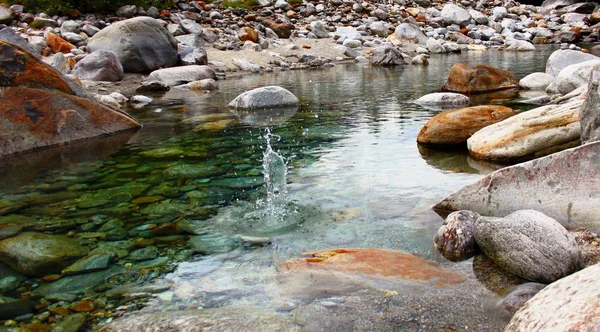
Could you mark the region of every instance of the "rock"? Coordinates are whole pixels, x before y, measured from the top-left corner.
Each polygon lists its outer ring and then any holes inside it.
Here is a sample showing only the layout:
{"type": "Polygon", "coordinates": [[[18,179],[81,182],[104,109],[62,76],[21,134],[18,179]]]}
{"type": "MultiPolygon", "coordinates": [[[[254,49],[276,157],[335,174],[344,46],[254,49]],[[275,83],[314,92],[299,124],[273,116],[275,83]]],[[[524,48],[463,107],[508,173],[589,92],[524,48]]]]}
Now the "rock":
{"type": "Polygon", "coordinates": [[[100,81],[119,81],[123,79],[124,75],[123,68],[116,55],[112,51],[99,50],[90,54],[76,64],[73,69],[72,73],[81,79],[85,80],[100,81]]]}
{"type": "Polygon", "coordinates": [[[338,40],[339,39],[347,39],[362,40],[362,36],[358,30],[355,29],[357,28],[351,27],[337,27],[336,31],[334,33],[334,39],[338,40]]]}
{"type": "Polygon", "coordinates": [[[25,232],[13,237],[0,241],[0,260],[10,266],[18,272],[28,276],[38,276],[60,272],[65,267],[69,265],[75,260],[86,255],[90,249],[81,245],[75,240],[63,236],[29,232],[25,232]]]}
{"type": "Polygon", "coordinates": [[[508,160],[534,156],[542,156],[556,151],[552,149],[562,145],[578,141],[580,136],[579,111],[583,101],[578,100],[565,104],[543,106],[514,116],[499,123],[483,128],[467,140],[469,153],[477,158],[491,160],[508,160]]]}
{"type": "Polygon", "coordinates": [[[525,304],[512,318],[505,330],[506,332],[529,331],[595,331],[598,327],[598,318],[600,314],[600,286],[596,279],[600,271],[600,265],[596,264],[564,278],[544,288],[525,304]]]}
{"type": "Polygon", "coordinates": [[[436,54],[446,53],[448,52],[444,46],[437,40],[433,38],[429,38],[426,43],[426,47],[429,51],[430,52],[436,54]]]}
{"type": "Polygon", "coordinates": [[[591,54],[573,50],[557,50],[552,53],[548,59],[546,63],[546,73],[547,73],[553,76],[557,76],[561,70],[570,65],[587,61],[594,60],[600,60],[600,58],[595,56],[591,54]]]}
{"type": "Polygon", "coordinates": [[[128,255],[131,260],[140,261],[155,259],[159,255],[158,248],[154,246],[149,246],[147,247],[135,250],[128,255]]]}
{"type": "Polygon", "coordinates": [[[475,240],[485,255],[489,257],[500,267],[520,277],[537,282],[550,283],[575,272],[582,268],[583,261],[581,251],[575,240],[560,223],[540,212],[532,210],[521,210],[512,213],[503,218],[485,217],[478,218],[475,224],[475,240]]]}
{"type": "Polygon", "coordinates": [[[385,45],[387,46],[380,46],[373,49],[373,54],[371,58],[371,64],[378,66],[390,66],[405,65],[406,63],[402,55],[401,51],[397,48],[393,46],[385,45]]]}
{"type": "Polygon", "coordinates": [[[412,24],[408,23],[402,23],[396,27],[394,33],[400,40],[404,40],[419,44],[425,45],[427,43],[428,39],[422,31],[416,26],[412,24]]]}
{"type": "Polygon", "coordinates": [[[0,71],[0,86],[2,86],[2,103],[0,103],[0,114],[4,114],[0,119],[0,156],[8,155],[24,151],[95,137],[139,127],[139,123],[125,113],[113,111],[89,99],[83,90],[71,80],[26,51],[8,43],[0,41],[0,67],[4,70],[0,71]]]}
{"type": "Polygon", "coordinates": [[[85,323],[87,319],[88,314],[84,313],[74,313],[68,315],[62,319],[62,321],[55,326],[52,330],[52,332],[76,332],[80,331],[82,327],[85,323]]]}
{"type": "Polygon", "coordinates": [[[466,10],[454,4],[448,3],[444,5],[444,6],[441,12],[441,16],[443,20],[443,22],[447,25],[455,24],[463,26],[467,26],[471,21],[471,14],[466,10]]]}
{"type": "Polygon", "coordinates": [[[531,43],[527,41],[514,39],[507,42],[508,47],[506,47],[505,51],[513,51],[522,52],[531,51],[535,51],[535,46],[531,43]]]}
{"type": "Polygon", "coordinates": [[[311,32],[313,32],[317,37],[318,38],[328,38],[329,36],[329,31],[327,28],[326,24],[322,21],[312,21],[310,24],[311,32]]]}
{"type": "Polygon", "coordinates": [[[373,34],[380,37],[385,38],[388,36],[388,30],[386,26],[383,22],[379,21],[377,21],[370,24],[369,28],[373,34]]]}
{"type": "Polygon", "coordinates": [[[494,304],[495,310],[500,312],[504,317],[509,318],[513,316],[520,308],[524,306],[526,302],[548,285],[538,283],[528,282],[514,287],[511,289],[494,304]]]}
{"type": "Polygon", "coordinates": [[[456,93],[432,93],[421,97],[413,102],[424,106],[464,106],[468,105],[470,101],[468,97],[464,95],[456,93]]]}
{"type": "Polygon", "coordinates": [[[292,24],[288,23],[278,23],[275,21],[271,19],[266,19],[261,22],[265,27],[269,28],[274,31],[279,38],[283,38],[286,39],[290,38],[292,32],[295,28],[296,27],[292,24]]]}
{"type": "Polygon", "coordinates": [[[480,215],[470,211],[456,211],[447,216],[443,224],[438,231],[434,238],[434,245],[441,254],[446,258],[452,261],[459,261],[468,259],[472,257],[480,251],[475,241],[474,234],[475,222],[480,215]]]}
{"type": "Polygon", "coordinates": [[[503,106],[491,105],[486,106],[477,106],[445,111],[436,115],[427,122],[418,134],[417,142],[421,144],[444,145],[449,145],[463,143],[476,132],[483,128],[513,116],[516,113],[511,109],[503,106]]]}
{"type": "Polygon", "coordinates": [[[426,54],[419,54],[417,55],[411,59],[411,64],[416,65],[426,66],[429,65],[428,55],[426,54]]]}
{"type": "Polygon", "coordinates": [[[446,91],[465,93],[475,93],[488,92],[498,90],[514,88],[518,88],[518,80],[509,72],[505,70],[486,65],[473,65],[465,63],[454,64],[451,69],[447,81],[441,88],[446,91]]]}
{"type": "Polygon", "coordinates": [[[208,65],[208,58],[206,50],[201,47],[196,47],[183,47],[179,50],[178,54],[180,58],[180,62],[182,66],[193,65],[208,65]]]}
{"type": "Polygon", "coordinates": [[[177,42],[171,34],[155,19],[148,17],[137,17],[114,23],[97,33],[88,40],[88,51],[93,52],[100,49],[114,52],[119,59],[125,72],[150,72],[159,68],[174,66],[177,64],[177,42]]]}
{"type": "Polygon", "coordinates": [[[207,90],[211,91],[214,90],[218,90],[218,85],[217,81],[211,78],[210,78],[202,80],[190,82],[189,86],[190,90],[207,90]]]}
{"type": "Polygon", "coordinates": [[[470,11],[469,9],[469,13],[474,21],[475,21],[475,23],[482,25],[487,25],[489,21],[488,17],[484,14],[479,11],[471,9],[470,11]]]}
{"type": "Polygon", "coordinates": [[[588,93],[584,103],[581,108],[580,113],[581,135],[581,139],[582,143],[586,143],[600,140],[600,112],[599,108],[600,102],[600,68],[594,67],[593,71],[591,72],[588,87],[588,93]]]}
{"type": "Polygon", "coordinates": [[[136,92],[140,93],[157,92],[165,92],[170,90],[170,86],[165,83],[161,81],[156,80],[152,80],[150,81],[146,81],[142,82],[140,86],[136,88],[136,92]]]}
{"type": "Polygon", "coordinates": [[[34,292],[37,295],[48,296],[54,294],[69,294],[86,292],[97,286],[105,283],[108,278],[127,272],[126,270],[119,266],[113,266],[108,269],[90,273],[66,276],[54,282],[40,285],[34,292]]]}
{"type": "Polygon", "coordinates": [[[519,81],[519,86],[524,89],[538,91],[544,91],[550,84],[554,82],[554,76],[546,73],[541,73],[533,73],[526,76],[519,81]]]}
{"type": "Polygon", "coordinates": [[[133,104],[138,106],[142,106],[150,104],[153,100],[152,98],[142,95],[135,95],[131,97],[129,101],[133,104]]]}
{"type": "Polygon", "coordinates": [[[76,48],[76,47],[61,37],[53,33],[50,32],[45,35],[45,40],[48,46],[52,51],[54,53],[70,53],[72,49],[76,48]]]}
{"type": "Polygon", "coordinates": [[[108,268],[111,259],[111,255],[93,254],[95,255],[90,255],[76,262],[63,270],[62,269],[62,274],[67,275],[75,274],[86,273],[102,270],[108,268]]]}
{"type": "Polygon", "coordinates": [[[256,43],[258,40],[258,32],[254,29],[250,27],[242,27],[238,32],[238,37],[242,42],[249,41],[256,43]]]}
{"type": "Polygon", "coordinates": [[[7,27],[0,30],[0,40],[1,40],[20,47],[35,56],[39,58],[40,55],[43,48],[47,47],[44,37],[30,37],[26,40],[17,34],[13,29],[7,27]],[[38,46],[41,43],[43,43],[43,47],[38,46]]]}
{"type": "Polygon", "coordinates": [[[187,66],[183,66],[156,70],[150,73],[147,79],[150,81],[159,81],[169,86],[174,86],[188,83],[193,81],[197,81],[209,78],[216,79],[216,74],[213,69],[206,65],[189,65],[187,66]]]}
{"type": "Polygon", "coordinates": [[[299,100],[293,93],[279,86],[267,86],[247,91],[236,97],[234,100],[230,102],[228,106],[235,109],[248,110],[291,107],[299,107],[299,100]]]}
{"type": "Polygon", "coordinates": [[[261,68],[260,65],[258,65],[247,60],[246,59],[234,58],[232,61],[234,65],[240,69],[240,70],[250,72],[259,72],[261,68]]]}
{"type": "Polygon", "coordinates": [[[188,242],[188,247],[195,253],[201,254],[208,255],[219,253],[224,253],[229,252],[241,246],[239,239],[233,237],[222,234],[217,233],[215,234],[205,234],[196,236],[192,236],[188,242]]]}
{"type": "Polygon", "coordinates": [[[136,15],[137,11],[137,7],[134,5],[126,5],[119,8],[118,8],[116,12],[117,16],[128,18],[130,18],[136,15]]]}
{"type": "Polygon", "coordinates": [[[563,68],[557,76],[553,87],[564,95],[579,88],[587,85],[589,81],[591,73],[598,68],[600,68],[600,57],[599,59],[582,62],[567,66],[568,67],[563,68]]]}
{"type": "Polygon", "coordinates": [[[0,5],[0,24],[9,24],[13,21],[14,15],[13,11],[7,8],[2,5],[0,5]]]}

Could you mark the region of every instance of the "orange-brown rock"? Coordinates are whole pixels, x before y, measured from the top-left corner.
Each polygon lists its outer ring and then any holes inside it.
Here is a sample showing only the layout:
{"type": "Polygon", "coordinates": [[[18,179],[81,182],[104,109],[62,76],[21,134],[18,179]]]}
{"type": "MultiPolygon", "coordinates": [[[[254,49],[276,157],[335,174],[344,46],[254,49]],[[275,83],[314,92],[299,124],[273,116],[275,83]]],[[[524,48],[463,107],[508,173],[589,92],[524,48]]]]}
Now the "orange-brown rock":
{"type": "Polygon", "coordinates": [[[458,63],[453,66],[450,72],[446,83],[442,86],[442,90],[463,93],[480,93],[493,91],[512,88],[517,88],[519,82],[513,74],[505,70],[486,65],[473,65],[465,63],[458,63]]]}
{"type": "Polygon", "coordinates": [[[511,108],[497,105],[479,106],[469,107],[445,111],[436,115],[425,124],[419,133],[416,141],[421,144],[432,145],[450,145],[463,143],[476,132],[482,128],[503,120],[515,114],[511,108]]]}
{"type": "Polygon", "coordinates": [[[271,19],[263,19],[261,23],[265,26],[270,28],[271,29],[276,33],[279,38],[283,38],[286,39],[290,37],[292,32],[295,28],[296,27],[292,24],[288,23],[278,23],[275,21],[271,19]]]}
{"type": "Polygon", "coordinates": [[[73,304],[68,308],[71,310],[77,312],[88,312],[92,311],[96,308],[95,307],[94,303],[90,300],[83,300],[81,301],[73,304]]]}
{"type": "Polygon", "coordinates": [[[255,43],[258,41],[258,34],[256,30],[251,27],[242,27],[238,32],[238,38],[243,42],[247,41],[251,41],[255,43]]]}
{"type": "Polygon", "coordinates": [[[464,278],[460,275],[443,269],[436,264],[416,257],[406,252],[380,249],[332,249],[309,252],[302,257],[286,261],[278,266],[280,288],[283,293],[289,293],[301,296],[313,296],[320,293],[335,294],[345,294],[362,289],[371,288],[379,289],[385,285],[386,289],[392,290],[396,288],[424,286],[445,287],[464,282],[464,278]]]}
{"type": "Polygon", "coordinates": [[[62,53],[70,53],[72,49],[76,47],[58,35],[53,33],[47,33],[45,38],[46,42],[52,51],[52,52],[57,53],[61,52],[62,53]]]}
{"type": "Polygon", "coordinates": [[[12,44],[0,41],[0,97],[2,101],[0,105],[0,157],[29,150],[61,144],[93,137],[102,136],[141,126],[136,120],[124,113],[111,110],[88,98],[85,92],[71,80],[23,49],[12,44]]]}

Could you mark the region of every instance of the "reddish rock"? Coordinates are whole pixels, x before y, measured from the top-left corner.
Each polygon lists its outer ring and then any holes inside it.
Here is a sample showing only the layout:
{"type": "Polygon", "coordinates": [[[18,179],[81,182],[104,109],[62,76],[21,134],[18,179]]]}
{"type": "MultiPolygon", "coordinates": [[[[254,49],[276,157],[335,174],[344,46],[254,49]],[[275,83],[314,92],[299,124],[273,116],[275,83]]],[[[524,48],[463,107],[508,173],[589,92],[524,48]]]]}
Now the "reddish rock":
{"type": "Polygon", "coordinates": [[[436,115],[425,124],[419,133],[416,141],[421,144],[438,145],[449,145],[463,143],[476,132],[482,128],[503,120],[515,114],[513,110],[507,107],[496,105],[485,105],[456,109],[443,112],[436,115]]]}
{"type": "Polygon", "coordinates": [[[70,53],[72,49],[76,48],[76,47],[61,37],[56,34],[52,33],[47,33],[45,38],[46,42],[54,54],[55,53],[70,53]]]}
{"type": "Polygon", "coordinates": [[[95,307],[94,303],[90,300],[82,300],[81,302],[75,303],[68,308],[71,310],[77,312],[88,312],[92,311],[96,308],[95,307]]]}
{"type": "Polygon", "coordinates": [[[269,19],[264,19],[262,22],[263,25],[271,29],[277,34],[279,38],[282,38],[286,39],[290,37],[293,29],[296,27],[292,24],[288,23],[277,23],[276,21],[269,19]]]}
{"type": "Polygon", "coordinates": [[[250,27],[242,27],[238,32],[238,37],[242,42],[249,41],[256,43],[258,40],[258,34],[256,30],[250,27]]]}
{"type": "Polygon", "coordinates": [[[512,88],[518,88],[518,81],[513,74],[505,70],[486,65],[473,65],[465,63],[454,64],[451,70],[446,83],[442,86],[442,90],[464,93],[480,93],[512,88]]]}

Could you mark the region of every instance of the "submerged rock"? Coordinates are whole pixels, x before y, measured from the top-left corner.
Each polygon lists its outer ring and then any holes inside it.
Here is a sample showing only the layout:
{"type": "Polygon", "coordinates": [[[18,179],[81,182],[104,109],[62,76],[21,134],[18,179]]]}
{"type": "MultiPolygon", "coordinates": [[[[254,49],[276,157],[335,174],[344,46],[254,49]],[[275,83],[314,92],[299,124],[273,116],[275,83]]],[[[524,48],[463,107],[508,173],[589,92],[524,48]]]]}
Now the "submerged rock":
{"type": "Polygon", "coordinates": [[[512,88],[518,88],[518,81],[513,74],[505,70],[486,65],[473,65],[465,63],[454,64],[449,74],[447,81],[442,87],[443,90],[462,93],[479,93],[512,88]]]}
{"type": "Polygon", "coordinates": [[[423,127],[419,133],[416,141],[421,144],[442,145],[449,145],[463,143],[476,132],[481,129],[510,117],[516,113],[508,107],[493,105],[487,105],[485,106],[477,106],[445,111],[432,117],[423,127]]]}
{"type": "Polygon", "coordinates": [[[600,272],[600,265],[596,264],[558,281],[546,287],[529,300],[512,318],[505,330],[506,332],[529,331],[596,331],[598,327],[598,317],[600,317],[600,284],[597,279],[600,272]]]}
{"type": "Polygon", "coordinates": [[[516,286],[512,287],[500,298],[494,304],[494,309],[500,312],[504,317],[509,318],[513,316],[523,305],[548,285],[545,284],[529,282],[516,286]]]}
{"type": "Polygon", "coordinates": [[[417,104],[424,106],[438,106],[442,107],[468,105],[470,101],[469,97],[462,94],[454,93],[432,93],[421,97],[413,102],[417,104]]]}
{"type": "Polygon", "coordinates": [[[299,100],[293,93],[279,86],[266,86],[268,87],[263,87],[244,92],[231,101],[228,106],[232,108],[244,110],[249,110],[264,109],[286,107],[299,107],[299,100]]]}
{"type": "Polygon", "coordinates": [[[457,211],[450,214],[445,220],[443,224],[438,231],[434,238],[434,245],[444,257],[452,261],[459,261],[471,258],[480,251],[474,238],[475,224],[480,215],[470,211],[457,211]]]}

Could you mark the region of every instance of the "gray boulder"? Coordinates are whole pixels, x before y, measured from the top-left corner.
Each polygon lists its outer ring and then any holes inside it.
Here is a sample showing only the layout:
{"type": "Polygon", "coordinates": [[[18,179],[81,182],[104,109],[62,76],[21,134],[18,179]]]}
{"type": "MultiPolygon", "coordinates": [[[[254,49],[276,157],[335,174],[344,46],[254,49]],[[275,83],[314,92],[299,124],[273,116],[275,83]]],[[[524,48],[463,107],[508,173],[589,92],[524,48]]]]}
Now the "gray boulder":
{"type": "Polygon", "coordinates": [[[600,274],[600,264],[595,264],[574,274],[557,281],[546,287],[529,300],[512,318],[504,332],[537,331],[600,331],[600,323],[598,319],[600,315],[600,282],[597,281],[600,274]]]}
{"type": "Polygon", "coordinates": [[[580,110],[581,140],[584,143],[600,140],[600,83],[600,67],[595,67],[590,75],[588,87],[588,94],[584,103],[580,110]]]}
{"type": "Polygon", "coordinates": [[[443,22],[447,25],[455,24],[459,25],[464,26],[468,25],[471,21],[472,18],[470,12],[454,4],[448,3],[444,5],[444,6],[441,12],[441,16],[443,20],[443,22]]]}
{"type": "MultiPolygon", "coordinates": [[[[0,30],[0,40],[19,46],[38,58],[40,57],[40,52],[24,39],[20,36],[16,34],[16,32],[11,28],[7,27],[0,30]]],[[[45,45],[45,39],[43,39],[44,43],[45,45]]]]}
{"type": "Polygon", "coordinates": [[[471,258],[480,251],[474,238],[475,224],[480,215],[471,211],[456,211],[447,216],[443,224],[438,231],[434,238],[434,245],[444,257],[452,261],[459,261],[471,258]]]}
{"type": "Polygon", "coordinates": [[[551,54],[546,63],[546,73],[556,76],[560,73],[561,70],[570,65],[587,61],[592,60],[600,60],[600,58],[594,55],[574,50],[557,50],[551,54]]]}
{"type": "Polygon", "coordinates": [[[101,50],[113,51],[119,59],[125,72],[149,72],[164,67],[176,66],[178,60],[177,51],[177,43],[173,36],[155,19],[148,17],[138,17],[114,23],[94,35],[88,42],[88,48],[90,52],[101,50]]]}
{"type": "Polygon", "coordinates": [[[371,58],[371,64],[379,66],[390,66],[405,65],[406,63],[404,59],[400,50],[395,47],[388,45],[382,46],[373,49],[373,54],[371,58]]]}
{"type": "Polygon", "coordinates": [[[371,23],[369,27],[370,31],[377,36],[384,38],[388,36],[388,30],[385,23],[384,23],[380,21],[376,21],[372,23],[371,23]]]}
{"type": "Polygon", "coordinates": [[[422,31],[416,26],[412,24],[408,23],[402,23],[395,28],[394,34],[401,40],[409,41],[415,43],[425,45],[428,39],[422,31]]]}
{"type": "Polygon", "coordinates": [[[228,104],[229,107],[242,110],[249,110],[291,107],[299,107],[299,100],[293,93],[279,86],[267,86],[247,91],[238,96],[228,104]]]}
{"type": "Polygon", "coordinates": [[[531,51],[535,51],[535,46],[531,43],[527,41],[514,39],[513,40],[507,41],[507,46],[508,45],[505,50],[507,51],[526,52],[531,51]]]}
{"type": "Polygon", "coordinates": [[[181,65],[208,65],[208,59],[207,52],[201,47],[196,47],[184,46],[179,48],[178,54],[180,58],[181,65]]]}
{"type": "Polygon", "coordinates": [[[321,21],[314,21],[310,23],[311,31],[312,32],[319,38],[328,38],[329,36],[329,32],[325,23],[321,21]]]}
{"type": "Polygon", "coordinates": [[[568,67],[563,68],[557,76],[554,84],[554,88],[564,95],[588,84],[591,73],[594,69],[600,67],[600,58],[595,60],[591,60],[567,66],[568,67]]]}
{"type": "Polygon", "coordinates": [[[564,277],[581,269],[583,264],[582,253],[575,240],[560,223],[540,212],[532,210],[521,210],[512,213],[503,218],[481,217],[476,220],[474,235],[476,242],[486,256],[490,257],[498,266],[520,277],[537,282],[549,283],[564,277]]]}
{"type": "Polygon", "coordinates": [[[444,106],[463,106],[468,105],[470,101],[468,96],[462,94],[456,93],[432,93],[421,97],[415,101],[415,103],[421,105],[425,106],[429,105],[444,106]]]}
{"type": "Polygon", "coordinates": [[[429,52],[437,54],[446,53],[448,52],[441,42],[433,38],[429,38],[426,43],[426,47],[429,51],[429,52]]]}
{"type": "Polygon", "coordinates": [[[187,66],[183,66],[156,70],[150,73],[147,79],[149,81],[159,81],[169,86],[175,86],[184,84],[209,78],[217,79],[215,71],[207,65],[189,65],[187,66]]]}
{"type": "Polygon", "coordinates": [[[0,5],[0,24],[10,24],[12,21],[14,17],[14,14],[12,10],[3,6],[4,5],[0,5]]]}
{"type": "Polygon", "coordinates": [[[83,80],[102,81],[119,81],[123,79],[124,75],[123,68],[116,55],[114,52],[102,50],[98,50],[88,55],[74,66],[72,73],[76,76],[83,80]]]}
{"type": "Polygon", "coordinates": [[[544,91],[550,84],[554,82],[555,78],[551,75],[546,73],[536,72],[538,73],[533,73],[526,76],[519,81],[519,86],[524,89],[538,91],[544,91]]]}

